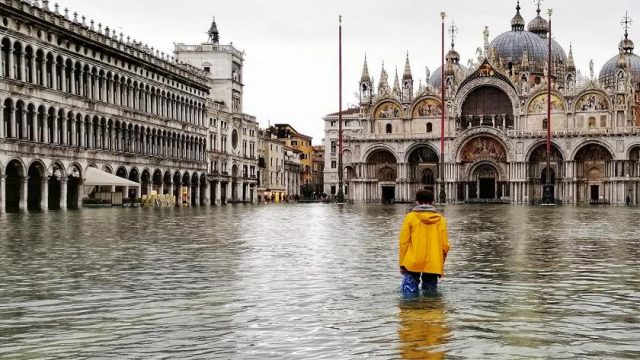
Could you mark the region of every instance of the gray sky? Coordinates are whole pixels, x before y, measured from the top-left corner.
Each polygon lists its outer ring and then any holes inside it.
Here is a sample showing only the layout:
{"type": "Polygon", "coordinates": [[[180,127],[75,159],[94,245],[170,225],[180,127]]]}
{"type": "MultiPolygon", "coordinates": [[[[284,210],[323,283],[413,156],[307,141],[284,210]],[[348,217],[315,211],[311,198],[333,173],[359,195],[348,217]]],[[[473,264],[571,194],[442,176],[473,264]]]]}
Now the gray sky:
{"type": "MultiPolygon", "coordinates": [[[[510,29],[510,21],[515,13],[515,1],[501,0],[474,1],[470,0],[268,0],[108,0],[61,0],[60,5],[96,21],[166,52],[173,51],[173,42],[200,43],[206,40],[206,33],[215,14],[222,44],[231,42],[246,53],[244,75],[245,86],[244,111],[256,116],[262,127],[270,123],[290,123],[299,131],[313,137],[314,144],[319,144],[324,134],[322,117],[338,109],[338,14],[343,15],[343,108],[358,102],[355,97],[365,52],[368,59],[370,73],[378,82],[382,60],[392,82],[396,66],[401,76],[408,50],[416,89],[420,78],[425,79],[425,65],[433,72],[440,64],[440,11],[447,11],[446,27],[453,19],[459,31],[456,40],[456,49],[461,55],[461,64],[475,56],[475,49],[482,45],[482,31],[485,25],[489,26],[490,40],[510,29]]],[[[588,61],[593,58],[596,77],[603,63],[617,53],[617,44],[624,34],[620,23],[627,9],[631,18],[640,20],[640,7],[637,0],[609,0],[605,2],[594,0],[545,0],[542,6],[544,15],[547,8],[553,8],[553,36],[568,52],[571,41],[577,68],[588,74],[588,61]]],[[[521,13],[527,22],[536,16],[534,0],[522,0],[521,13]]],[[[640,45],[640,24],[630,27],[629,37],[640,45]]]]}

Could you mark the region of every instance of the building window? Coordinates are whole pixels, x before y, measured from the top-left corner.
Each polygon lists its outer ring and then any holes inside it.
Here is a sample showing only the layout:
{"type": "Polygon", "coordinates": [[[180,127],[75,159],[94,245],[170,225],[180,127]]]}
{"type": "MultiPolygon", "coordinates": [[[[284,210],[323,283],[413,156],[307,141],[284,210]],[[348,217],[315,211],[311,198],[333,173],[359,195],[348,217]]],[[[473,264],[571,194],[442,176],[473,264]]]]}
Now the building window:
{"type": "Polygon", "coordinates": [[[335,155],[336,151],[336,148],[337,144],[335,140],[332,140],[331,143],[331,154],[334,155],[335,155]]]}
{"type": "Polygon", "coordinates": [[[297,141],[293,140],[295,141],[291,141],[291,145],[293,146],[297,146],[297,141]]]}
{"type": "Polygon", "coordinates": [[[546,118],[545,117],[542,121],[542,127],[543,129],[547,129],[548,125],[548,119],[546,118]]]}
{"type": "Polygon", "coordinates": [[[426,132],[430,133],[430,131],[431,133],[433,129],[432,122],[431,124],[430,122],[426,124],[426,132]]]}
{"type": "Polygon", "coordinates": [[[330,124],[331,127],[335,127],[336,125],[336,121],[331,121],[330,124]]]}
{"type": "Polygon", "coordinates": [[[336,187],[337,186],[333,185],[331,187],[331,195],[335,195],[336,193],[336,187]]]}
{"type": "Polygon", "coordinates": [[[596,121],[595,117],[590,117],[588,120],[588,127],[591,128],[595,128],[596,126],[596,121]]]}
{"type": "Polygon", "coordinates": [[[392,133],[392,126],[391,124],[387,124],[386,127],[386,133],[388,134],[392,133]]]}
{"type": "Polygon", "coordinates": [[[331,168],[334,169],[337,167],[336,161],[334,160],[332,161],[331,162],[331,168]]]}
{"type": "Polygon", "coordinates": [[[209,70],[211,70],[210,66],[205,66],[204,69],[205,72],[210,73],[211,71],[209,70]]]}

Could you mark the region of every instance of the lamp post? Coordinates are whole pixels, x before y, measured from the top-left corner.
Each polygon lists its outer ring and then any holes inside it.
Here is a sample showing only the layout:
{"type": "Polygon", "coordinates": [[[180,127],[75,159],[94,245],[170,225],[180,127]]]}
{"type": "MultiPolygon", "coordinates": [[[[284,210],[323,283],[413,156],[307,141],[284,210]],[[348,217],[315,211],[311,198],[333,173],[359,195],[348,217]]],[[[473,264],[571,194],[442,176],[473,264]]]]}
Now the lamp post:
{"type": "Polygon", "coordinates": [[[551,169],[550,165],[551,149],[551,128],[552,124],[551,119],[551,83],[552,61],[552,49],[551,45],[552,41],[551,34],[551,21],[552,9],[548,9],[547,13],[549,17],[548,54],[547,86],[547,131],[546,154],[546,170],[545,183],[543,186],[543,204],[555,204],[554,195],[554,185],[551,180],[551,169]]]}
{"type": "Polygon", "coordinates": [[[446,198],[444,174],[444,134],[445,108],[444,104],[445,100],[445,83],[444,79],[445,69],[445,65],[444,61],[445,55],[445,44],[444,40],[445,36],[445,27],[444,20],[446,16],[445,12],[440,12],[441,20],[441,109],[440,153],[440,180],[439,203],[446,203],[446,198]]]}

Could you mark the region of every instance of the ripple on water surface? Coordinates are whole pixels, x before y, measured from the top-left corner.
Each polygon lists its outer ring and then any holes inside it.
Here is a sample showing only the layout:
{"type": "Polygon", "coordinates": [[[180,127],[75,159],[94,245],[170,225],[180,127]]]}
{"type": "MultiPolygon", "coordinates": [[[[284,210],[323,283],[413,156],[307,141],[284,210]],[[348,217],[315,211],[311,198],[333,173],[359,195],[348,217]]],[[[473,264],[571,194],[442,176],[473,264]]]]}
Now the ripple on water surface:
{"type": "Polygon", "coordinates": [[[188,209],[117,209],[1,215],[0,225],[0,358],[93,358],[98,357],[147,358],[475,358],[581,358],[640,357],[640,279],[638,275],[640,235],[637,225],[640,209],[571,207],[547,208],[508,206],[446,206],[452,248],[438,297],[404,301],[398,293],[397,235],[408,206],[270,205],[188,209]]]}

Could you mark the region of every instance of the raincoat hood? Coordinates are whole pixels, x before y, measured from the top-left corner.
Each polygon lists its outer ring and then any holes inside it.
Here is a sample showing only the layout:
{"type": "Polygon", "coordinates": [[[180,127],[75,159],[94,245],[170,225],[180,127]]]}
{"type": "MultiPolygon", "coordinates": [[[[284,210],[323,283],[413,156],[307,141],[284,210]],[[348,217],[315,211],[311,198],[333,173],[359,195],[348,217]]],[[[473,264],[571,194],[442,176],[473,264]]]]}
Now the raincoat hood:
{"type": "Polygon", "coordinates": [[[415,207],[412,211],[421,222],[427,224],[433,224],[438,222],[442,217],[442,215],[438,213],[436,208],[434,206],[427,204],[423,204],[415,207]]]}

